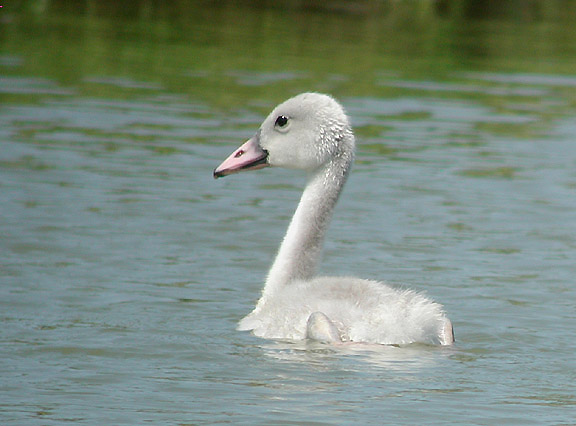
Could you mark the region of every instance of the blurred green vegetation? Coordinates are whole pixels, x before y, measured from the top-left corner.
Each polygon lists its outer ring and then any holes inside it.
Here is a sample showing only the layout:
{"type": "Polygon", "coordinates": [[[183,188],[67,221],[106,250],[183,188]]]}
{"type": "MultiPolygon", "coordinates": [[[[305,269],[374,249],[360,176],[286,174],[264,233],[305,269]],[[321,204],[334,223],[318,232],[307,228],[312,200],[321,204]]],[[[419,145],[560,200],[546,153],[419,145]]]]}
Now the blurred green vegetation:
{"type": "MultiPolygon", "coordinates": [[[[372,95],[392,96],[404,90],[378,83],[393,78],[443,80],[459,72],[484,71],[567,74],[576,73],[576,0],[498,0],[314,1],[282,0],[271,1],[145,0],[122,1],[108,0],[30,0],[6,2],[0,12],[0,53],[4,65],[0,69],[2,76],[14,73],[46,77],[78,89],[85,95],[118,96],[119,85],[94,82],[93,76],[129,77],[130,81],[153,83],[166,90],[184,94],[223,106],[242,102],[239,91],[254,99],[265,92],[267,98],[284,98],[286,94],[311,89],[351,96],[372,95]]],[[[146,86],[124,88],[126,97],[135,90],[146,91],[146,86]]]]}

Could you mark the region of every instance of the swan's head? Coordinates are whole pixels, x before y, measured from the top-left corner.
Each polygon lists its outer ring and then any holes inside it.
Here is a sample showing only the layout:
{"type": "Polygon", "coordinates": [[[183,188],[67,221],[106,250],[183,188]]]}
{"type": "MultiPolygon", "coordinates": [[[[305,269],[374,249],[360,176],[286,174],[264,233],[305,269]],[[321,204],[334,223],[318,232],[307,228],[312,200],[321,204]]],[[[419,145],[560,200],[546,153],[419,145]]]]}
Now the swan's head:
{"type": "Polygon", "coordinates": [[[242,171],[272,166],[313,171],[335,158],[344,155],[352,159],[354,147],[354,138],[348,118],[342,106],[330,96],[316,93],[303,93],[288,100],[277,106],[264,121],[256,134],[235,151],[219,166],[214,171],[215,178],[242,171]]]}

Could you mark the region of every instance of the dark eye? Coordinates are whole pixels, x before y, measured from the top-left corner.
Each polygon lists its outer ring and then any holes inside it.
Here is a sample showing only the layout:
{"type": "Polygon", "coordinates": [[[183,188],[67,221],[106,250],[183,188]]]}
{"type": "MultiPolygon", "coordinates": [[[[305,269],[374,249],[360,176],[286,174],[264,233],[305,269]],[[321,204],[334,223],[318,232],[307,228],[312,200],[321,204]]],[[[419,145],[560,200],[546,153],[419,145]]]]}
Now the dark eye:
{"type": "Polygon", "coordinates": [[[275,126],[281,128],[285,127],[287,125],[288,121],[288,117],[284,116],[285,115],[281,115],[279,116],[278,116],[275,122],[275,126]]]}

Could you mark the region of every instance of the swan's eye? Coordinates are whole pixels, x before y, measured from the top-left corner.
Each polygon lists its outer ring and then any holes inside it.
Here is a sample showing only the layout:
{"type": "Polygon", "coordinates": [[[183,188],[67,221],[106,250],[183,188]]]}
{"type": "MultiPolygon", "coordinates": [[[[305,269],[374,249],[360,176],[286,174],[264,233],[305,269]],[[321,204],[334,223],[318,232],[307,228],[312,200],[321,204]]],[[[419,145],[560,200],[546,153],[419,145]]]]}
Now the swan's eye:
{"type": "Polygon", "coordinates": [[[278,116],[275,122],[275,127],[282,129],[286,127],[288,123],[289,120],[288,117],[284,116],[285,115],[281,115],[279,116],[278,116]]]}

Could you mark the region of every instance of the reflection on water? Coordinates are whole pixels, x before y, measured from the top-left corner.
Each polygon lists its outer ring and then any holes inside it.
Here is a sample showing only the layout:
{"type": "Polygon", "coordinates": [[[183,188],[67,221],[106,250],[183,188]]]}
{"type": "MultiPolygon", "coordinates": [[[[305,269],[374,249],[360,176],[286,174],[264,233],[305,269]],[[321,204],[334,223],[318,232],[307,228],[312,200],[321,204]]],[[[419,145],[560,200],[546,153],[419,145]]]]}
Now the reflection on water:
{"type": "Polygon", "coordinates": [[[1,412],[2,424],[76,424],[207,423],[446,423],[571,423],[576,399],[573,355],[575,222],[576,108],[576,6],[571,1],[303,2],[113,2],[107,0],[76,5],[63,1],[26,1],[0,9],[0,336],[1,412]],[[455,325],[457,344],[455,348],[331,346],[301,342],[269,342],[235,330],[237,321],[253,308],[264,277],[298,199],[304,178],[272,169],[215,182],[211,170],[230,150],[255,132],[264,115],[281,100],[304,90],[328,91],[341,99],[351,116],[359,142],[357,162],[328,234],[323,270],[407,284],[443,302],[455,325]]]}
{"type": "Polygon", "coordinates": [[[123,87],[130,79],[148,87],[160,84],[168,90],[186,93],[221,107],[245,105],[244,98],[284,99],[286,93],[310,88],[352,95],[397,96],[400,92],[392,87],[375,87],[375,81],[402,75],[419,80],[424,76],[442,81],[452,71],[519,71],[523,73],[570,74],[575,68],[576,32],[572,24],[576,13],[576,3],[569,1],[510,1],[501,3],[490,1],[442,1],[314,3],[274,2],[259,9],[248,2],[123,2],[121,8],[116,1],[86,1],[84,6],[71,7],[67,1],[31,1],[5,8],[2,13],[7,24],[2,32],[5,68],[23,67],[27,74],[54,77],[69,84],[81,85],[88,94],[118,97],[118,87],[92,86],[89,81],[116,81],[125,90],[139,87],[123,87]],[[19,52],[33,52],[24,61],[19,52]]]}
{"type": "Polygon", "coordinates": [[[347,371],[362,370],[367,367],[384,370],[388,375],[396,372],[412,374],[423,368],[436,368],[442,360],[458,353],[457,348],[433,347],[422,345],[412,345],[403,347],[353,343],[344,344],[335,346],[314,342],[275,342],[261,345],[263,351],[270,357],[279,361],[293,363],[300,365],[304,364],[315,370],[326,372],[333,372],[342,368],[347,371]]]}

